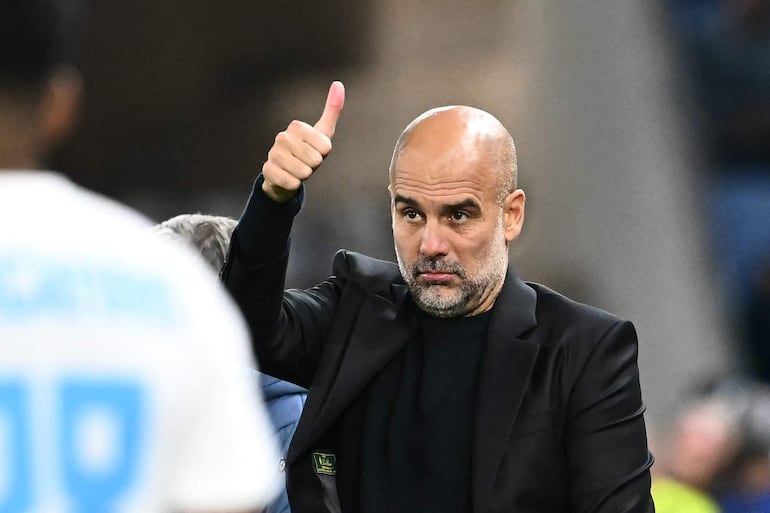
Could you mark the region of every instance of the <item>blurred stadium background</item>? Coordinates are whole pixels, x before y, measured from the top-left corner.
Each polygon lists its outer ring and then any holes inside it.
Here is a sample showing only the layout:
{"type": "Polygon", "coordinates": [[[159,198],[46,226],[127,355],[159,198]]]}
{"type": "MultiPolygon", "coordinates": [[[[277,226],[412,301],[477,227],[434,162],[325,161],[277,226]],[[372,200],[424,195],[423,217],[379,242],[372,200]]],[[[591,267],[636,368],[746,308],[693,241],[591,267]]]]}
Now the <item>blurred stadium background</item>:
{"type": "MultiPolygon", "coordinates": [[[[54,157],[54,166],[69,173],[77,182],[127,202],[158,221],[186,211],[238,216],[275,134],[295,118],[314,122],[320,114],[329,82],[338,78],[347,84],[347,101],[335,139],[335,151],[309,184],[305,209],[296,227],[289,286],[308,286],[326,277],[333,252],[342,247],[392,259],[386,172],[392,147],[402,128],[421,111],[442,104],[470,104],[493,112],[509,129],[518,145],[521,185],[529,194],[525,232],[512,248],[515,265],[523,279],[538,281],[635,321],[639,334],[642,381],[650,420],[665,419],[695,384],[723,373],[761,373],[752,348],[770,344],[766,331],[769,293],[757,279],[770,254],[770,173],[760,151],[748,165],[714,150],[727,144],[713,127],[726,126],[725,109],[711,108],[732,85],[714,57],[719,86],[710,83],[708,46],[715,20],[732,19],[727,4],[761,4],[750,19],[766,19],[766,1],[672,0],[666,1],[556,0],[387,0],[266,2],[251,0],[126,0],[111,2],[89,1],[80,62],[86,88],[84,115],[75,138],[54,157]]],[[[770,39],[765,22],[749,67],[748,87],[760,87],[750,111],[761,119],[750,135],[767,154],[769,131],[762,140],[762,110],[770,97],[770,39]]],[[[734,105],[751,96],[738,82],[734,105]]]]}

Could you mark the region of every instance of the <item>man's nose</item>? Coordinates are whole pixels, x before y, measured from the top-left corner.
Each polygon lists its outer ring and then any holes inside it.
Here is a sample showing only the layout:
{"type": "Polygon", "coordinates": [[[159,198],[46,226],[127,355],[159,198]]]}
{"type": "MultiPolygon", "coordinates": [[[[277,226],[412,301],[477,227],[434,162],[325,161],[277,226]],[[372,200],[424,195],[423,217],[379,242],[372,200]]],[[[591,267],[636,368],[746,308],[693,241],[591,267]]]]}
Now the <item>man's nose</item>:
{"type": "Polygon", "coordinates": [[[424,226],[420,243],[420,253],[425,256],[430,257],[443,256],[447,254],[448,250],[448,245],[443,233],[442,227],[436,222],[428,221],[424,226]]]}

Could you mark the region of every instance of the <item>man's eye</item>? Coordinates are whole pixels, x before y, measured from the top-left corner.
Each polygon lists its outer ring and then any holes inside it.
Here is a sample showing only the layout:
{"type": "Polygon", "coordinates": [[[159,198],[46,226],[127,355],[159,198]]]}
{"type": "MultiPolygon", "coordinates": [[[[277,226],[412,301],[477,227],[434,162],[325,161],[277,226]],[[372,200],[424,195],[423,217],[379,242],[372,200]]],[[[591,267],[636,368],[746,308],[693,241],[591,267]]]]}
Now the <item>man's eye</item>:
{"type": "Polygon", "coordinates": [[[420,217],[419,213],[413,210],[408,210],[404,212],[404,215],[407,219],[412,220],[418,220],[420,217]]]}
{"type": "Polygon", "coordinates": [[[466,221],[469,217],[466,212],[460,211],[456,211],[451,214],[451,218],[453,222],[458,223],[462,223],[466,221]]]}

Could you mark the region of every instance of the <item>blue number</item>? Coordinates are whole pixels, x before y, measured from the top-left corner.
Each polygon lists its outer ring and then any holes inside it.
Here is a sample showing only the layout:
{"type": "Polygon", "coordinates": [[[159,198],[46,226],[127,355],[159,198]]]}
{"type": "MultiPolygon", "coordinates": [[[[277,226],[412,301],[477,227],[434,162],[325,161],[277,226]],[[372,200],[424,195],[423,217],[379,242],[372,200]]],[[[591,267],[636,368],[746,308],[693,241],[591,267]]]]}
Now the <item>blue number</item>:
{"type": "Polygon", "coordinates": [[[5,488],[7,493],[0,497],[0,513],[15,513],[25,511],[30,507],[32,500],[32,479],[30,434],[31,428],[28,407],[28,392],[19,381],[0,381],[0,423],[5,423],[7,436],[5,447],[8,451],[8,462],[0,462],[0,468],[4,468],[9,471],[5,480],[5,488]]]}
{"type": "Polygon", "coordinates": [[[61,470],[66,490],[76,504],[76,510],[80,513],[101,513],[114,510],[113,504],[133,483],[138,470],[143,434],[143,400],[142,389],[134,382],[124,382],[75,379],[63,381],[60,391],[60,437],[61,470]],[[78,454],[78,436],[82,420],[94,411],[108,418],[118,434],[109,468],[90,468],[82,454],[78,454]]]}

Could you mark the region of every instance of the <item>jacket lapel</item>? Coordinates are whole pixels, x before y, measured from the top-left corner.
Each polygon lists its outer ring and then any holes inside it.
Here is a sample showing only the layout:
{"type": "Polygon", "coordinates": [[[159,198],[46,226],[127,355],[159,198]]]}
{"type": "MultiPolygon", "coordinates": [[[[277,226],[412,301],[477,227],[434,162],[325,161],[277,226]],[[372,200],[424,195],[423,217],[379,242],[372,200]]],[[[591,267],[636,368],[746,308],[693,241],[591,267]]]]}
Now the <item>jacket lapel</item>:
{"type": "Polygon", "coordinates": [[[487,336],[486,347],[482,358],[474,426],[472,468],[473,512],[481,512],[490,491],[515,420],[527,388],[539,345],[519,337],[536,325],[535,313],[536,293],[509,271],[502,290],[496,301],[487,336]]]}
{"type": "MultiPolygon", "coordinates": [[[[311,448],[318,439],[334,422],[371,381],[399,351],[416,329],[416,322],[406,309],[401,307],[407,292],[406,285],[395,284],[390,286],[392,295],[368,295],[364,299],[344,350],[338,369],[332,378],[327,394],[320,393],[308,398],[302,418],[295,434],[287,459],[291,464],[299,456],[311,448]]],[[[318,368],[323,368],[325,362],[321,362],[318,368]]]]}

